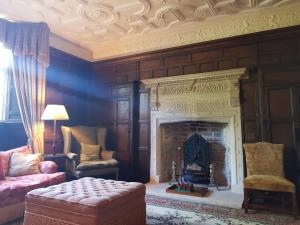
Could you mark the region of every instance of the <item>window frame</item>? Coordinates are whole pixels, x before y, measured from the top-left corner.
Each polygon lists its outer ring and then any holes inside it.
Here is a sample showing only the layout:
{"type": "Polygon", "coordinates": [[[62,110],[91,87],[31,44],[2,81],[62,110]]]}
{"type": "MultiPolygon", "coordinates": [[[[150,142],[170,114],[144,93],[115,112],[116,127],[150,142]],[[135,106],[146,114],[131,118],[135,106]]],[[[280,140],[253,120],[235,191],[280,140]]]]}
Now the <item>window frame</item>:
{"type": "MultiPolygon", "coordinates": [[[[13,93],[14,92],[16,96],[16,92],[14,84],[13,79],[13,78],[11,74],[8,74],[7,82],[6,95],[7,100],[5,101],[7,102],[5,110],[5,118],[2,120],[0,120],[0,123],[22,123],[22,121],[19,107],[17,97],[15,97],[15,101],[13,102],[12,103],[13,93]],[[12,105],[16,105],[18,110],[12,110],[12,105]],[[16,118],[11,118],[12,116],[16,118]]],[[[3,47],[0,42],[0,52],[3,47]]],[[[0,70],[4,69],[4,74],[6,69],[4,68],[0,68],[0,70]]]]}

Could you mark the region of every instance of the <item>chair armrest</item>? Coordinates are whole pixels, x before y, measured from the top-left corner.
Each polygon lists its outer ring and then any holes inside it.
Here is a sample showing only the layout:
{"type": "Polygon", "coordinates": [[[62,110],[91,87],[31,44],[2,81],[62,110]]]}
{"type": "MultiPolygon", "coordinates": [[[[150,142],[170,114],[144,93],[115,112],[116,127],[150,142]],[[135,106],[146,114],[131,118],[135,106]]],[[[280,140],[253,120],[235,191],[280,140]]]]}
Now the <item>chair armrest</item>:
{"type": "Polygon", "coordinates": [[[66,158],[66,162],[65,167],[66,173],[72,175],[72,176],[76,176],[76,169],[80,161],[79,155],[76,154],[71,152],[67,152],[69,153],[65,154],[66,158]]]}
{"type": "Polygon", "coordinates": [[[70,152],[66,154],[66,159],[70,161],[72,161],[72,163],[73,163],[75,167],[79,164],[80,160],[80,159],[79,155],[72,152],[70,152]]]}
{"type": "Polygon", "coordinates": [[[39,163],[40,172],[43,174],[49,174],[56,173],[58,170],[57,164],[55,162],[51,161],[43,161],[39,163]]]}
{"type": "Polygon", "coordinates": [[[79,156],[77,154],[70,152],[66,154],[66,158],[70,160],[74,160],[78,161],[79,160],[79,156]]]}
{"type": "Polygon", "coordinates": [[[116,158],[116,151],[106,150],[102,150],[101,153],[101,158],[104,160],[108,160],[116,158]]]}

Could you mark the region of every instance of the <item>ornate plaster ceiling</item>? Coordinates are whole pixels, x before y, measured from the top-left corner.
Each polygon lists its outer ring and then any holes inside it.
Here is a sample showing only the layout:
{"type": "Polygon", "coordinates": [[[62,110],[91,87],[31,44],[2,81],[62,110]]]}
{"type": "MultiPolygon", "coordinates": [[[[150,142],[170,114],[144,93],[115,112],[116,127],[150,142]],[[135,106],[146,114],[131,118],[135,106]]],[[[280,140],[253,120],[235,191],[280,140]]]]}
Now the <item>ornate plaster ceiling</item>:
{"type": "Polygon", "coordinates": [[[53,34],[60,36],[80,46],[89,50],[93,53],[93,59],[100,59],[141,52],[147,50],[154,50],[166,47],[179,46],[178,40],[175,44],[153,44],[155,37],[159,37],[173,33],[179,31],[186,30],[187,27],[191,31],[197,29],[203,24],[210,22],[216,19],[223,21],[229,15],[241,15],[244,13],[268,9],[271,8],[272,10],[296,4],[300,8],[299,0],[0,0],[0,15],[2,17],[19,21],[32,21],[36,22],[41,21],[48,23],[53,34]],[[138,42],[140,43],[136,48],[132,47],[138,42]],[[150,44],[152,48],[144,47],[150,44]],[[140,46],[142,41],[144,46],[140,46]]]}

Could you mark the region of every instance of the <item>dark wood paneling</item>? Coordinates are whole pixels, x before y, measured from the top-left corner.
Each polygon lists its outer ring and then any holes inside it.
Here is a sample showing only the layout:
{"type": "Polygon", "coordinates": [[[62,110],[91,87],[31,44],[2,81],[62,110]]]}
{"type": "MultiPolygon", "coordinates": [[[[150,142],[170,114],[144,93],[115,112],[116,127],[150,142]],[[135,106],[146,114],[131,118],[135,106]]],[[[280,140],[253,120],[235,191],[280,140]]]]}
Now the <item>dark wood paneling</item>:
{"type": "MultiPolygon", "coordinates": [[[[47,69],[46,92],[46,104],[64,104],[71,120],[58,122],[57,131],[57,147],[56,152],[61,153],[63,150],[63,144],[60,125],[82,125],[86,124],[86,112],[87,94],[90,71],[90,63],[79,58],[75,57],[53,48],[50,48],[50,65],[47,69]]],[[[45,153],[52,153],[52,147],[53,123],[49,122],[45,122],[45,153]]]]}
{"type": "Polygon", "coordinates": [[[27,143],[27,137],[22,123],[0,123],[0,151],[4,151],[7,150],[26,145],[27,143]]]}
{"type": "Polygon", "coordinates": [[[268,109],[269,113],[269,120],[290,120],[292,115],[291,98],[290,93],[290,89],[288,88],[278,88],[272,89],[268,88],[267,91],[268,99],[267,99],[269,107],[268,109]]]}
{"type": "MultiPolygon", "coordinates": [[[[94,105],[94,99],[89,99],[90,105],[89,103],[90,108],[92,105],[96,107],[96,113],[89,114],[90,123],[92,124],[94,116],[102,118],[102,122],[93,125],[105,126],[108,129],[107,148],[117,152],[117,158],[120,162],[120,178],[124,180],[134,180],[135,176],[135,171],[137,156],[138,128],[138,96],[137,90],[138,86],[138,82],[126,82],[124,83],[103,86],[101,90],[105,90],[105,93],[99,94],[99,98],[97,99],[98,105],[94,105]]],[[[124,65],[123,69],[133,69],[130,66],[126,67],[124,65]]]]}
{"type": "Polygon", "coordinates": [[[270,131],[271,135],[270,140],[272,143],[279,143],[287,145],[285,146],[289,146],[293,145],[294,140],[293,133],[293,128],[292,123],[278,123],[272,122],[274,123],[270,123],[270,131]]]}
{"type": "Polygon", "coordinates": [[[262,68],[260,73],[262,84],[262,119],[262,129],[264,133],[264,140],[276,143],[281,143],[285,145],[285,171],[288,178],[295,182],[296,178],[300,173],[300,167],[297,168],[297,160],[300,161],[300,158],[296,156],[299,155],[300,148],[297,145],[296,131],[299,123],[298,109],[298,104],[300,100],[298,92],[299,92],[299,80],[300,66],[283,65],[275,65],[270,67],[262,68]]]}
{"type": "MultiPolygon", "coordinates": [[[[297,84],[300,85],[299,71],[295,68],[300,62],[300,26],[289,28],[212,41],[175,48],[163,50],[99,62],[92,63],[94,77],[101,76],[95,79],[105,82],[112,82],[117,83],[121,80],[130,81],[134,76],[130,78],[121,71],[115,72],[119,64],[124,64],[134,72],[137,80],[202,72],[206,72],[227,69],[242,67],[247,67],[250,72],[250,79],[241,82],[241,99],[243,130],[243,142],[255,142],[263,140],[268,141],[274,140],[283,142],[294,147],[294,132],[295,123],[300,126],[299,116],[298,97],[298,92],[293,89],[297,84]],[[280,86],[289,89],[289,91],[284,91],[274,90],[280,86]],[[280,130],[288,132],[284,134],[290,137],[280,137],[280,130]],[[113,68],[102,74],[102,66],[105,68],[113,68]],[[272,91],[268,93],[267,88],[272,91]],[[298,111],[294,108],[298,106],[298,111]]],[[[146,106],[140,107],[139,142],[137,158],[139,159],[137,163],[139,170],[138,177],[147,178],[149,171],[150,150],[149,135],[149,122],[144,115],[146,106]],[[148,146],[145,145],[148,139],[148,146]]],[[[141,104],[146,99],[141,91],[139,100],[141,104]]]]}
{"type": "Polygon", "coordinates": [[[149,101],[149,94],[148,90],[140,89],[139,94],[139,100],[140,98],[139,105],[139,131],[138,129],[139,137],[138,144],[136,172],[136,176],[138,181],[142,182],[146,182],[149,180],[150,166],[150,134],[149,101]]]}

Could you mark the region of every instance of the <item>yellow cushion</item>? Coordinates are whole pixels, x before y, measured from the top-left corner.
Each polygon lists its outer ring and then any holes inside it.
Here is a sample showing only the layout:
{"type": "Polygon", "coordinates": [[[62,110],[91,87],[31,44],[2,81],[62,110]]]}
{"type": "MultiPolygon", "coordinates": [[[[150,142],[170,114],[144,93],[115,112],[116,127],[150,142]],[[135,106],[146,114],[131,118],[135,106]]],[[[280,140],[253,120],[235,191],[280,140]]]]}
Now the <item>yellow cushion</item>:
{"type": "Polygon", "coordinates": [[[39,165],[41,160],[41,154],[32,154],[20,153],[14,152],[16,153],[13,153],[10,159],[10,161],[8,173],[9,176],[22,176],[27,175],[36,174],[40,173],[39,165]]]}
{"type": "Polygon", "coordinates": [[[295,186],[293,183],[286,179],[282,177],[269,175],[253,175],[245,178],[243,184],[244,182],[244,188],[248,189],[252,189],[270,191],[289,192],[295,193],[295,186]]]}
{"type": "Polygon", "coordinates": [[[100,152],[100,145],[93,145],[82,143],[81,142],[81,147],[80,162],[92,161],[99,160],[100,152]]]}

